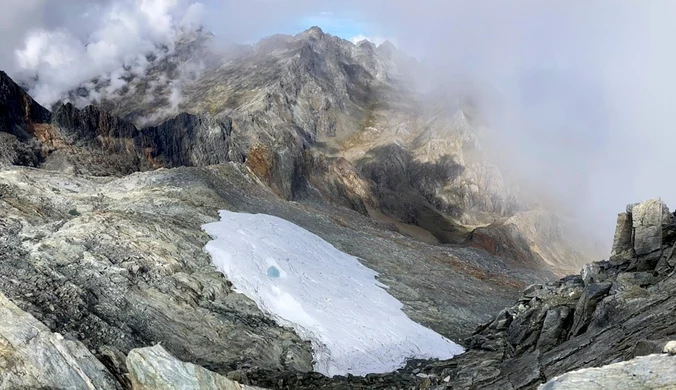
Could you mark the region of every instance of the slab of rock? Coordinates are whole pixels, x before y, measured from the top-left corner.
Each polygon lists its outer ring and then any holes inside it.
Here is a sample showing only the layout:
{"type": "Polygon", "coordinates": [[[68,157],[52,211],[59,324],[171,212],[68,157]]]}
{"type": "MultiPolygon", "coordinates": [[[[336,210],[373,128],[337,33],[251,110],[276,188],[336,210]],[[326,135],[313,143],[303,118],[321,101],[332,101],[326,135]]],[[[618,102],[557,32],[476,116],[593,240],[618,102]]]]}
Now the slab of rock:
{"type": "Polygon", "coordinates": [[[606,282],[602,283],[593,283],[585,287],[582,295],[579,300],[575,310],[573,326],[571,331],[573,336],[577,336],[585,331],[590,322],[595,309],[598,302],[602,300],[608,293],[612,287],[612,283],[606,282]]]}
{"type": "Polygon", "coordinates": [[[583,369],[564,374],[551,380],[538,388],[540,390],[626,390],[669,389],[676,389],[676,357],[667,355],[649,355],[624,362],[613,364],[598,368],[583,369]]]}
{"type": "Polygon", "coordinates": [[[193,389],[206,390],[263,390],[258,387],[246,386],[194,364],[182,362],[171,355],[159,345],[131,350],[125,362],[129,371],[133,389],[138,390],[189,390],[193,389]]]}
{"type": "Polygon", "coordinates": [[[23,311],[2,294],[0,294],[0,389],[31,388],[86,389],[122,389],[101,362],[96,359],[81,342],[64,339],[59,333],[53,333],[44,325],[29,314],[23,311]]]}
{"type": "Polygon", "coordinates": [[[620,213],[618,216],[611,254],[611,258],[616,258],[620,259],[627,258],[631,258],[633,254],[633,231],[631,214],[627,213],[620,213]]]}
{"type": "Polygon", "coordinates": [[[537,343],[537,348],[543,352],[549,350],[558,345],[565,340],[567,327],[571,318],[572,310],[565,306],[560,306],[549,310],[546,314],[537,343]]]}

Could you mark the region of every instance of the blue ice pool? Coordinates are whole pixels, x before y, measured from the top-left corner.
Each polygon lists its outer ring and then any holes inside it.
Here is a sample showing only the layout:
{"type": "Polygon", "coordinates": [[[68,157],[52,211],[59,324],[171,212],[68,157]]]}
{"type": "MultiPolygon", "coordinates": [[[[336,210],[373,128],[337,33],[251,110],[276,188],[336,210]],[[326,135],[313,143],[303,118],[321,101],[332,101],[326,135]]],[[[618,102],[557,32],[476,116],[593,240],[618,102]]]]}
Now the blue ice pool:
{"type": "Polygon", "coordinates": [[[267,275],[272,278],[277,278],[280,276],[280,272],[277,267],[273,266],[270,266],[267,270],[267,275]]]}

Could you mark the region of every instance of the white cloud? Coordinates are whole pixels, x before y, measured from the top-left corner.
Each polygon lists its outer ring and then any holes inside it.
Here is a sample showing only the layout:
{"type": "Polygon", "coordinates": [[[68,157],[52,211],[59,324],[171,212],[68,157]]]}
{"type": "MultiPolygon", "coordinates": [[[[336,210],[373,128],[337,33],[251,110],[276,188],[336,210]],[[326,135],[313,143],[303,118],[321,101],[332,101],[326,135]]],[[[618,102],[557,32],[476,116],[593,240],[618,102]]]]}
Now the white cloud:
{"type": "Polygon", "coordinates": [[[104,92],[113,93],[127,84],[122,77],[142,74],[149,64],[146,55],[152,53],[159,59],[172,53],[177,35],[184,29],[198,28],[204,9],[201,3],[175,0],[120,0],[116,1],[80,4],[82,13],[69,16],[68,28],[83,19],[82,25],[90,26],[89,31],[81,31],[59,27],[52,29],[40,27],[25,32],[23,44],[14,51],[14,63],[9,66],[11,74],[28,83],[31,93],[37,101],[47,106],[64,97],[67,92],[94,78],[110,83],[104,92]]]}

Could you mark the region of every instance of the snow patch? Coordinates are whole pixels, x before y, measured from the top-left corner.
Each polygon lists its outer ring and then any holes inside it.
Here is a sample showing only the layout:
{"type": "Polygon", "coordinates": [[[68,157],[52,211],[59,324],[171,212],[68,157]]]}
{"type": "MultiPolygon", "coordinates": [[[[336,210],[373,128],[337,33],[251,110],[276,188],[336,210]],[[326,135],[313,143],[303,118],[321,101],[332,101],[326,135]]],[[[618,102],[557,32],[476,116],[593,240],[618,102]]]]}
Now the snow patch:
{"type": "Polygon", "coordinates": [[[293,327],[302,339],[311,341],[315,356],[314,370],[329,376],[350,374],[361,375],[394,371],[401,367],[408,358],[434,358],[447,359],[464,351],[462,347],[409,319],[401,310],[404,305],[386,292],[386,286],[376,280],[377,273],[361,264],[357,258],[340,251],[316,235],[290,222],[270,215],[237,213],[221,210],[220,221],[204,225],[203,229],[213,238],[205,247],[216,265],[233,284],[236,290],[254,300],[261,309],[273,317],[280,325],[293,327]]]}

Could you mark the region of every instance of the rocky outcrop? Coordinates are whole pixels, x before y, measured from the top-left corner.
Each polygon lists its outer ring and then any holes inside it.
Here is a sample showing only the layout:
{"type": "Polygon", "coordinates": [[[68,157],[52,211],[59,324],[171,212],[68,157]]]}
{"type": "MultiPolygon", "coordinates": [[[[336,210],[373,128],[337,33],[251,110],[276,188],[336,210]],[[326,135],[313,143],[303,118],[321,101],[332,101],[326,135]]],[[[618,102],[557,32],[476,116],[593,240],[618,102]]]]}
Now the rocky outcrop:
{"type": "MultiPolygon", "coordinates": [[[[502,311],[495,319],[478,327],[474,334],[466,340],[469,351],[447,363],[432,364],[423,372],[439,378],[449,378],[448,387],[455,389],[533,389],[542,383],[572,370],[601,366],[660,351],[662,346],[676,334],[676,325],[672,320],[676,307],[676,301],[669,292],[676,289],[675,267],[669,260],[675,246],[673,217],[661,201],[651,200],[627,207],[631,212],[621,216],[616,235],[615,252],[625,255],[585,266],[580,275],[568,276],[556,282],[528,287],[516,305],[502,311]],[[632,235],[626,235],[627,224],[632,225],[632,235]]],[[[650,367],[652,360],[647,359],[642,367],[650,367]]],[[[662,363],[655,362],[654,370],[659,370],[662,363]]],[[[633,367],[629,364],[619,367],[633,367]]]]}
{"type": "Polygon", "coordinates": [[[124,141],[132,141],[132,151],[141,145],[133,145],[133,140],[139,139],[140,132],[133,124],[91,105],[79,110],[69,102],[55,109],[53,116],[53,124],[59,128],[63,137],[69,142],[96,146],[104,151],[118,152],[125,147],[124,141]]]}
{"type": "Polygon", "coordinates": [[[662,272],[670,268],[671,254],[661,259],[664,243],[673,243],[676,239],[676,232],[673,226],[673,215],[669,213],[668,207],[659,199],[652,199],[642,203],[628,205],[626,212],[618,215],[618,219],[611,257],[611,261],[621,261],[633,258],[631,268],[640,271],[646,271],[654,269],[658,261],[661,261],[660,268],[662,272]]]}
{"type": "Polygon", "coordinates": [[[260,388],[243,385],[194,364],[181,362],[164,350],[161,346],[157,346],[132,350],[126,358],[126,363],[131,381],[132,389],[137,390],[181,390],[188,389],[211,390],[264,390],[260,388]]]}
{"type": "Polygon", "coordinates": [[[51,115],[49,111],[41,106],[36,102],[18,85],[4,72],[0,70],[0,132],[7,133],[17,137],[20,141],[24,141],[30,138],[34,135],[36,125],[49,123],[51,119],[51,115]]]}
{"type": "Polygon", "coordinates": [[[0,71],[0,165],[23,165],[36,167],[45,159],[39,143],[35,139],[36,133],[51,121],[51,113],[37,103],[4,72],[0,71]]]}
{"type": "Polygon", "coordinates": [[[23,311],[2,294],[0,294],[0,372],[0,388],[7,389],[32,388],[85,389],[121,389],[121,385],[115,379],[81,342],[73,339],[68,339],[57,333],[53,333],[43,324],[27,313],[23,311]]]}
{"type": "Polygon", "coordinates": [[[56,107],[53,114],[40,106],[3,72],[0,76],[0,99],[3,103],[0,119],[0,165],[23,165],[67,172],[99,176],[118,176],[156,168],[182,166],[203,166],[222,163],[232,160],[241,161],[242,157],[231,152],[232,123],[229,119],[217,120],[208,116],[181,114],[157,126],[139,130],[134,124],[93,106],[88,106],[80,109],[69,103],[56,107]]]}
{"type": "Polygon", "coordinates": [[[170,167],[187,166],[204,166],[224,163],[230,161],[238,161],[230,154],[230,145],[232,130],[232,122],[229,118],[223,121],[214,119],[209,116],[199,116],[183,113],[157,126],[143,129],[142,146],[147,158],[160,166],[170,167]]]}

